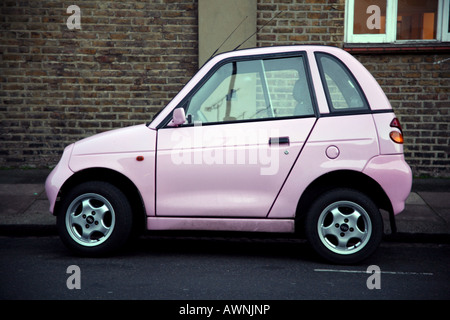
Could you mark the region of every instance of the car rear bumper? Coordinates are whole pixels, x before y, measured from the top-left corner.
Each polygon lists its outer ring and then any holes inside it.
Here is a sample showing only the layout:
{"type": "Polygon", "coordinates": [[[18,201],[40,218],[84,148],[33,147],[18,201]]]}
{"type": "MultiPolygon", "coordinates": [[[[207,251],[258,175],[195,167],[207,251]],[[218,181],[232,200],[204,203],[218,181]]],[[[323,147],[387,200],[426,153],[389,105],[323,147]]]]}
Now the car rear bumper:
{"type": "Polygon", "coordinates": [[[378,182],[385,192],[391,203],[392,207],[392,211],[395,215],[403,211],[405,207],[405,202],[410,193],[412,185],[412,172],[409,166],[404,159],[403,154],[394,154],[392,155],[382,155],[372,158],[368,163],[364,169],[363,172],[378,182]]]}

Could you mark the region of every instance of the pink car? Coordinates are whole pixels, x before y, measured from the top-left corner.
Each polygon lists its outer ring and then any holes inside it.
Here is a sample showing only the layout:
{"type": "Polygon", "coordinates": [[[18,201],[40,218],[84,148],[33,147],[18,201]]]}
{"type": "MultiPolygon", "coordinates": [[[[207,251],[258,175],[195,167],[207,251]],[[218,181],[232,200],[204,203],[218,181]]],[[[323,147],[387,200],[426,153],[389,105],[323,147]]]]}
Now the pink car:
{"type": "Polygon", "coordinates": [[[309,242],[319,255],[333,263],[355,263],[370,256],[380,243],[384,230],[380,208],[390,213],[391,223],[395,222],[394,216],[402,211],[411,188],[412,174],[404,159],[402,129],[385,94],[370,73],[351,55],[338,48],[322,46],[291,46],[248,49],[221,54],[209,60],[164,109],[150,123],[106,132],[67,146],[59,163],[48,177],[46,187],[51,212],[57,216],[57,225],[62,241],[75,252],[91,256],[110,253],[121,247],[135,230],[208,230],[294,233],[303,230],[309,242]]]}

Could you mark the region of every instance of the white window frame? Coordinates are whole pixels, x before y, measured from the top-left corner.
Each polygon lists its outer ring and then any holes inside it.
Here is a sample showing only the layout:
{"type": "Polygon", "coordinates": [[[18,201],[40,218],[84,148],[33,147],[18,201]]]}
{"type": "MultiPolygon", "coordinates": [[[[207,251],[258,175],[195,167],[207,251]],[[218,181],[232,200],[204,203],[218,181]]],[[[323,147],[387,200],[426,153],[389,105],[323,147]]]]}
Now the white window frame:
{"type": "Polygon", "coordinates": [[[438,26],[441,26],[442,30],[438,28],[438,36],[440,32],[441,40],[443,42],[449,42],[450,40],[449,24],[450,6],[450,1],[440,0],[439,3],[442,14],[438,14],[438,26]]]}
{"type": "Polygon", "coordinates": [[[354,16],[354,5],[356,0],[345,0],[345,42],[348,43],[399,43],[397,44],[416,42],[420,43],[427,42],[445,42],[450,41],[450,33],[448,32],[449,20],[450,1],[446,0],[439,0],[438,5],[436,39],[431,40],[427,39],[423,40],[422,39],[414,40],[397,40],[397,22],[398,0],[387,0],[386,13],[386,34],[353,34],[354,16]]]}

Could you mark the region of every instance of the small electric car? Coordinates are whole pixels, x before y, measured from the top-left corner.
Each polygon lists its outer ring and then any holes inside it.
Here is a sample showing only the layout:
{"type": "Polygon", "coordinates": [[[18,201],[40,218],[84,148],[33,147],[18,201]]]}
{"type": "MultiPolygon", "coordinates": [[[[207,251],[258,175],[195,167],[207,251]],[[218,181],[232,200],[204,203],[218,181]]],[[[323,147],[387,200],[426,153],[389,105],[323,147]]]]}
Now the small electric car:
{"type": "Polygon", "coordinates": [[[356,263],[370,256],[381,242],[384,231],[380,208],[390,213],[391,223],[395,223],[394,216],[402,211],[411,188],[412,172],[404,159],[402,128],[380,86],[367,70],[352,56],[339,48],[323,46],[285,46],[239,50],[218,55],[210,59],[159,114],[149,123],[110,131],[81,140],[66,147],[60,161],[46,180],[46,190],[52,213],[57,216],[57,226],[62,241],[75,252],[90,256],[103,255],[115,251],[125,244],[130,235],[139,228],[150,230],[205,230],[290,233],[301,231],[318,254],[332,263],[356,263]]]}

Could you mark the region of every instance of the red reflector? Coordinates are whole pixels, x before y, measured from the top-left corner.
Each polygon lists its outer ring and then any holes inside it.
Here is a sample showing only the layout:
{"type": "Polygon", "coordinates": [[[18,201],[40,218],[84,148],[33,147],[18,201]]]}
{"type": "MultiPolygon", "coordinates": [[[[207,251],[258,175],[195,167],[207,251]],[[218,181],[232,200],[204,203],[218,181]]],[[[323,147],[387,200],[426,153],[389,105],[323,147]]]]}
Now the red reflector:
{"type": "Polygon", "coordinates": [[[144,157],[142,156],[137,156],[136,159],[138,161],[143,161],[144,159],[144,157]]]}

